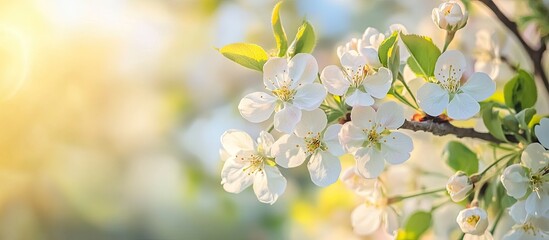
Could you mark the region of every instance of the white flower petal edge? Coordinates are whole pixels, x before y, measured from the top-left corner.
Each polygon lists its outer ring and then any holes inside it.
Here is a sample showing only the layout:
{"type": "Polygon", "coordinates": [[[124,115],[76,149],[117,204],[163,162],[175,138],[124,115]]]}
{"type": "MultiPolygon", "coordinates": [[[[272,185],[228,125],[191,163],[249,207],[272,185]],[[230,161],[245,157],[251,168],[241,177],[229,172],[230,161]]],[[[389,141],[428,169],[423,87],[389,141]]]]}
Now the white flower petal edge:
{"type": "Polygon", "coordinates": [[[221,137],[221,141],[223,149],[225,150],[227,155],[234,156],[240,151],[254,151],[254,142],[252,138],[245,132],[238,130],[234,129],[230,129],[223,133],[221,137]]]}
{"type": "Polygon", "coordinates": [[[549,149],[549,118],[542,118],[540,121],[539,125],[535,126],[535,133],[540,143],[547,149],[549,149]]]}
{"type": "Polygon", "coordinates": [[[503,185],[506,190],[508,195],[516,199],[522,198],[526,193],[528,189],[529,181],[525,168],[519,164],[513,164],[505,169],[501,176],[501,181],[503,185]]]}
{"type": "Polygon", "coordinates": [[[295,127],[300,120],[301,119],[302,111],[298,108],[291,104],[287,103],[285,103],[283,108],[279,111],[275,113],[274,120],[274,128],[279,131],[285,133],[291,133],[295,128],[295,127]]]}
{"type": "Polygon", "coordinates": [[[334,65],[329,66],[325,67],[321,74],[322,83],[323,83],[329,93],[340,96],[344,95],[347,91],[350,85],[349,81],[346,80],[344,74],[339,67],[334,65]]]}
{"type": "Polygon", "coordinates": [[[272,114],[275,108],[277,99],[269,94],[261,92],[255,92],[247,95],[241,100],[238,107],[239,111],[243,117],[247,120],[251,122],[256,123],[262,122],[268,119],[272,114]]]}
{"type": "Polygon", "coordinates": [[[477,207],[471,207],[473,208],[468,208],[461,211],[460,212],[457,217],[456,220],[460,227],[463,232],[467,234],[478,235],[484,234],[488,226],[488,216],[485,210],[481,208],[477,207]]]}
{"type": "Polygon", "coordinates": [[[420,108],[428,114],[432,116],[437,116],[443,113],[444,109],[448,106],[449,100],[449,96],[447,92],[438,85],[434,83],[427,83],[418,89],[417,98],[420,108]]]}
{"type": "Polygon", "coordinates": [[[278,198],[285,190],[287,183],[286,179],[285,179],[277,168],[273,166],[265,166],[263,171],[255,175],[254,179],[253,188],[256,195],[259,201],[265,203],[274,204],[278,198]]]}
{"type": "Polygon", "coordinates": [[[364,196],[373,195],[375,188],[378,183],[377,179],[370,179],[364,178],[358,174],[356,167],[351,167],[344,171],[344,172],[341,176],[341,180],[346,186],[348,188],[355,192],[357,195],[364,196]]]}
{"type": "Polygon", "coordinates": [[[310,175],[312,182],[319,186],[324,187],[328,186],[334,183],[338,180],[341,170],[341,165],[339,159],[333,155],[327,152],[319,151],[312,155],[307,165],[310,175]]]}

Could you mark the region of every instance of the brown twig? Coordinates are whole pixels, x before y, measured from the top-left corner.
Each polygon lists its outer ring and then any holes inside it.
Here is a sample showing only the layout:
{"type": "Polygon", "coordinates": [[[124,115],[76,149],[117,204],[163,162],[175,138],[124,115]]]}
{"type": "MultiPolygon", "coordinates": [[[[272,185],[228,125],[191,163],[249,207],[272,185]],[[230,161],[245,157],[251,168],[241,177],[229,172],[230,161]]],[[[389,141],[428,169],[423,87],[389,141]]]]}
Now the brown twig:
{"type": "MultiPolygon", "coordinates": [[[[406,120],[400,128],[415,131],[420,131],[429,132],[434,135],[439,136],[449,135],[453,135],[459,138],[464,138],[464,137],[480,139],[498,144],[505,142],[496,138],[489,133],[483,133],[475,131],[473,128],[463,128],[457,127],[453,125],[448,122],[433,122],[432,120],[417,122],[419,121],[410,121],[406,120]]],[[[510,143],[511,142],[517,143],[518,142],[515,137],[510,136],[506,136],[510,143]]]]}
{"type": "Polygon", "coordinates": [[[478,0],[490,9],[496,16],[505,26],[519,41],[527,53],[533,64],[534,70],[535,75],[539,77],[542,81],[548,94],[549,92],[549,80],[542,65],[543,55],[547,48],[546,39],[540,39],[540,46],[537,50],[528,45],[524,39],[521,35],[518,30],[518,25],[514,22],[509,19],[497,6],[492,0],[478,0]]]}

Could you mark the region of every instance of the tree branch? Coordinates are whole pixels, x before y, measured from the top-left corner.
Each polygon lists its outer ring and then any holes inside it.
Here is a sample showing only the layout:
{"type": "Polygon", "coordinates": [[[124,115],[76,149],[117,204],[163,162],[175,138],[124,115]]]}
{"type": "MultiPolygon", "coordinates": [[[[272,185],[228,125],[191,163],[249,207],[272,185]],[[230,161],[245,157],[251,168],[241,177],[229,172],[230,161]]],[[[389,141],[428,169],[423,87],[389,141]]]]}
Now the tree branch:
{"type": "Polygon", "coordinates": [[[533,64],[535,75],[539,77],[542,81],[548,94],[549,92],[549,80],[545,72],[542,62],[543,55],[547,48],[547,46],[544,38],[540,39],[540,46],[537,50],[528,45],[524,39],[521,35],[518,30],[518,25],[514,22],[509,19],[497,6],[492,0],[478,0],[490,9],[496,16],[505,26],[508,30],[512,32],[519,41],[527,53],[533,64]]]}
{"type": "MultiPolygon", "coordinates": [[[[473,128],[462,128],[454,126],[448,122],[434,122],[430,120],[420,122],[414,121],[410,121],[406,120],[400,128],[415,131],[420,131],[429,132],[436,136],[453,135],[459,138],[464,138],[464,137],[480,139],[498,144],[501,143],[506,143],[498,139],[493,136],[489,133],[483,133],[475,131],[473,128]]],[[[511,142],[517,143],[518,142],[515,138],[511,136],[506,136],[510,143],[511,142]]]]}

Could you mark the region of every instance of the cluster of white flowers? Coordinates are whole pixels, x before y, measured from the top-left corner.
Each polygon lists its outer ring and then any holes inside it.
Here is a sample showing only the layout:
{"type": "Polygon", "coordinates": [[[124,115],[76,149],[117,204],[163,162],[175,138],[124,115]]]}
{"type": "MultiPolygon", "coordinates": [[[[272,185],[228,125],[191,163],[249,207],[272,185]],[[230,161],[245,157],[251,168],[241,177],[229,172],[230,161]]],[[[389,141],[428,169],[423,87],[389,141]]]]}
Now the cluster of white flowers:
{"type": "MultiPolygon", "coordinates": [[[[272,122],[270,132],[262,131],[256,143],[247,133],[236,130],[228,130],[221,138],[225,163],[221,174],[224,190],[237,194],[253,183],[253,189],[259,201],[273,204],[286,189],[286,180],[278,168],[293,168],[302,165],[306,160],[311,180],[314,184],[323,187],[333,184],[339,179],[365,200],[352,211],[351,222],[356,234],[368,235],[383,227],[389,235],[396,235],[399,223],[393,204],[400,201],[386,196],[385,188],[378,178],[384,171],[386,164],[401,164],[408,160],[414,147],[412,138],[399,130],[405,122],[406,117],[403,107],[395,101],[386,101],[388,94],[393,87],[395,77],[389,67],[383,65],[379,56],[380,46],[387,37],[396,31],[400,34],[406,34],[406,27],[397,24],[390,27],[391,32],[384,34],[373,28],[367,28],[361,39],[353,39],[336,49],[340,64],[326,66],[319,75],[318,63],[311,54],[299,53],[292,57],[272,57],[263,65],[263,83],[266,91],[248,94],[240,102],[238,109],[243,117],[252,123],[272,122]],[[340,104],[341,118],[328,120],[326,108],[333,99],[340,104]],[[354,157],[356,165],[346,170],[340,178],[341,168],[339,156],[349,154],[354,157]],[[277,130],[271,136],[271,130],[277,130]]],[[[474,72],[465,80],[463,76],[467,69],[465,56],[459,50],[445,50],[456,31],[464,27],[467,22],[468,14],[457,2],[448,1],[433,10],[433,22],[451,36],[435,64],[433,77],[418,75],[423,83],[416,91],[406,89],[423,113],[435,117],[445,114],[452,120],[465,120],[475,117],[480,111],[480,102],[492,96],[496,90],[496,83],[487,73],[474,72]]],[[[536,239],[547,234],[549,227],[549,135],[549,118],[542,118],[534,133],[540,143],[531,143],[522,150],[521,163],[510,165],[502,172],[501,181],[508,195],[517,200],[508,212],[517,223],[507,235],[505,239],[536,239]]],[[[479,207],[480,187],[475,187],[476,183],[483,184],[488,180],[482,177],[486,171],[469,176],[464,172],[458,171],[447,181],[446,188],[453,202],[469,201],[471,193],[475,192],[474,198],[456,217],[457,224],[465,235],[465,239],[493,239],[489,229],[489,212],[479,207]]],[[[410,54],[399,38],[400,68],[404,67],[410,54]]]]}

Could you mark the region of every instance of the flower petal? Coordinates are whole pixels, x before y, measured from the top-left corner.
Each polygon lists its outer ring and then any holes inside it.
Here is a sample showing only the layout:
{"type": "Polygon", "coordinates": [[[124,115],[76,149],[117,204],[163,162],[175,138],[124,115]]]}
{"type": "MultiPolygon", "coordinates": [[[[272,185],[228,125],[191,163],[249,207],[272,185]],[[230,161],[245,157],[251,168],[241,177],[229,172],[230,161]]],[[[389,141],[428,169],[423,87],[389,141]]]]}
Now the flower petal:
{"type": "Polygon", "coordinates": [[[380,105],[377,111],[376,119],[376,123],[388,129],[396,129],[402,126],[405,120],[403,107],[392,101],[384,103],[380,105]]]}
{"type": "Polygon", "coordinates": [[[269,157],[271,156],[271,148],[273,145],[275,141],[272,135],[269,133],[265,131],[261,131],[257,141],[258,143],[258,147],[261,151],[261,153],[269,157]]]}
{"type": "Polygon", "coordinates": [[[526,172],[525,168],[519,164],[513,164],[505,169],[501,176],[501,181],[508,195],[516,199],[519,199],[525,196],[529,187],[529,179],[526,172]]]}
{"type": "Polygon", "coordinates": [[[475,72],[470,77],[466,83],[460,88],[464,93],[466,93],[472,97],[477,101],[481,101],[486,99],[492,95],[496,89],[496,85],[494,81],[485,73],[475,72]]]}
{"type": "Polygon", "coordinates": [[[329,152],[335,156],[340,156],[344,154],[345,153],[341,144],[338,137],[339,132],[340,132],[343,125],[339,124],[334,124],[327,127],[325,133],[324,131],[323,141],[326,146],[328,152],[329,152]]]}
{"type": "Polygon", "coordinates": [[[509,211],[509,215],[512,217],[515,222],[519,224],[523,224],[526,222],[528,215],[528,213],[526,211],[526,201],[520,200],[518,201],[510,207],[509,211]]]}
{"type": "Polygon", "coordinates": [[[381,143],[381,150],[386,161],[391,164],[400,164],[402,163],[410,158],[410,153],[413,148],[413,144],[412,139],[408,136],[402,133],[398,132],[393,132],[388,135],[382,138],[381,143]]]}
{"type": "Polygon", "coordinates": [[[347,72],[353,71],[355,72],[362,69],[366,64],[366,57],[359,55],[356,51],[352,50],[347,52],[343,54],[340,60],[342,65],[347,72]]]}
{"type": "Polygon", "coordinates": [[[370,207],[365,204],[361,204],[352,211],[351,218],[352,224],[354,232],[360,235],[369,235],[375,232],[381,225],[381,220],[382,210],[374,207],[370,207]]]}
{"type": "Polygon", "coordinates": [[[336,95],[341,96],[346,93],[350,85],[349,81],[345,77],[342,72],[340,68],[334,65],[329,66],[325,67],[321,74],[320,78],[321,78],[323,84],[326,88],[329,93],[336,95]]]}
{"type": "Polygon", "coordinates": [[[243,131],[234,129],[230,129],[223,133],[221,137],[221,143],[223,148],[229,156],[234,156],[240,151],[253,151],[255,147],[253,139],[251,138],[249,134],[243,131]]]}
{"type": "Polygon", "coordinates": [[[256,173],[254,177],[253,188],[257,198],[261,202],[265,203],[274,204],[278,198],[285,190],[287,184],[286,180],[277,167],[265,165],[263,170],[256,173]]]}
{"type": "Polygon", "coordinates": [[[296,87],[300,84],[304,85],[313,82],[316,78],[318,74],[318,65],[316,60],[311,54],[305,53],[298,53],[288,62],[289,74],[289,79],[292,80],[292,89],[296,87]]]}
{"type": "Polygon", "coordinates": [[[279,85],[279,81],[283,81],[287,79],[288,69],[288,62],[286,58],[271,57],[267,61],[263,67],[263,78],[264,84],[270,91],[277,89],[279,85]]]}
{"type": "Polygon", "coordinates": [[[366,47],[359,49],[361,55],[365,57],[366,59],[366,64],[372,67],[377,68],[382,66],[382,65],[379,58],[378,53],[376,49],[370,46],[368,47],[366,47]]]}
{"type": "Polygon", "coordinates": [[[375,74],[367,76],[364,81],[363,85],[368,94],[376,98],[381,99],[385,97],[391,86],[392,80],[392,74],[389,69],[381,66],[375,74]]]}
{"type": "Polygon", "coordinates": [[[455,95],[453,99],[450,102],[447,107],[447,113],[449,117],[458,120],[463,120],[468,119],[472,117],[480,111],[480,106],[476,100],[468,94],[464,93],[460,93],[455,95]]]}
{"type": "Polygon", "coordinates": [[[369,178],[376,178],[383,172],[385,163],[382,153],[375,149],[370,147],[364,147],[355,152],[356,165],[358,172],[362,177],[369,178]]]}
{"type": "Polygon", "coordinates": [[[327,152],[323,151],[318,151],[312,155],[307,165],[309,171],[312,182],[319,186],[324,187],[328,186],[336,182],[339,177],[341,170],[341,165],[339,159],[331,154],[327,152]]]}
{"type": "Polygon", "coordinates": [[[361,148],[366,138],[365,134],[363,133],[361,129],[355,126],[352,122],[349,122],[344,124],[339,134],[339,139],[342,145],[345,150],[350,153],[354,153],[360,148],[361,148]]]}
{"type": "Polygon", "coordinates": [[[242,117],[251,122],[256,123],[262,122],[266,120],[270,117],[274,110],[277,99],[275,97],[263,92],[256,92],[246,95],[240,102],[238,108],[242,117]]]}
{"type": "Polygon", "coordinates": [[[285,134],[278,139],[275,143],[272,148],[272,155],[275,157],[276,163],[285,168],[291,168],[299,166],[305,161],[308,156],[305,152],[306,150],[306,144],[304,140],[292,134],[285,134]]]}
{"type": "Polygon", "coordinates": [[[392,207],[389,206],[385,208],[385,215],[386,213],[385,220],[385,225],[386,231],[389,235],[393,236],[396,235],[397,231],[399,227],[398,215],[392,207]]]}
{"type": "Polygon", "coordinates": [[[364,92],[358,89],[356,89],[353,93],[345,98],[345,103],[350,106],[354,107],[359,106],[370,106],[374,104],[374,100],[370,95],[370,94],[364,92]]]}
{"type": "Polygon", "coordinates": [[[542,145],[538,143],[533,143],[528,145],[521,155],[521,160],[524,166],[530,168],[532,172],[536,173],[537,172],[549,164],[549,151],[546,151],[542,145]]]}
{"type": "Polygon", "coordinates": [[[528,215],[544,217],[544,215],[549,209],[549,193],[545,190],[546,191],[532,192],[525,201],[525,209],[528,215]]]}
{"type": "Polygon", "coordinates": [[[247,174],[249,173],[243,170],[248,164],[244,162],[240,161],[235,161],[235,157],[231,157],[225,161],[223,168],[221,172],[221,183],[226,191],[232,193],[239,193],[246,188],[252,184],[253,180],[253,175],[247,174]]]}
{"type": "Polygon", "coordinates": [[[296,124],[300,121],[302,113],[300,109],[296,107],[291,104],[285,103],[283,108],[279,111],[275,113],[274,120],[274,128],[279,131],[285,133],[290,133],[294,131],[296,124]]]}
{"type": "Polygon", "coordinates": [[[373,194],[376,189],[377,179],[368,179],[364,178],[358,174],[356,167],[351,167],[346,170],[341,177],[341,180],[346,186],[357,194],[363,196],[368,196],[373,194]]]}
{"type": "Polygon", "coordinates": [[[437,116],[441,114],[447,106],[449,102],[449,96],[447,92],[438,85],[433,83],[427,83],[418,89],[417,96],[418,103],[421,109],[426,113],[432,116],[437,116]]]}
{"type": "Polygon", "coordinates": [[[311,111],[319,107],[322,102],[325,98],[327,94],[327,92],[323,85],[318,83],[309,84],[303,85],[297,88],[294,97],[293,104],[297,107],[304,110],[311,111]]]}
{"type": "Polygon", "coordinates": [[[376,120],[377,113],[376,112],[372,107],[364,107],[358,106],[360,107],[354,107],[351,111],[351,119],[354,125],[359,128],[362,129],[371,129],[376,120]]]}
{"type": "Polygon", "coordinates": [[[454,50],[449,50],[440,55],[436,63],[434,72],[435,76],[439,82],[444,83],[451,81],[455,81],[459,82],[461,78],[466,67],[466,61],[464,55],[460,51],[454,50]]]}
{"type": "Polygon", "coordinates": [[[549,118],[542,118],[540,121],[539,125],[535,126],[535,132],[536,136],[541,144],[546,148],[549,149],[549,118]]]}
{"type": "Polygon", "coordinates": [[[327,123],[327,119],[326,114],[321,109],[316,109],[312,111],[303,111],[302,116],[300,122],[296,126],[295,130],[295,134],[300,137],[311,137],[312,135],[316,135],[322,132],[326,127],[327,123]]]}

